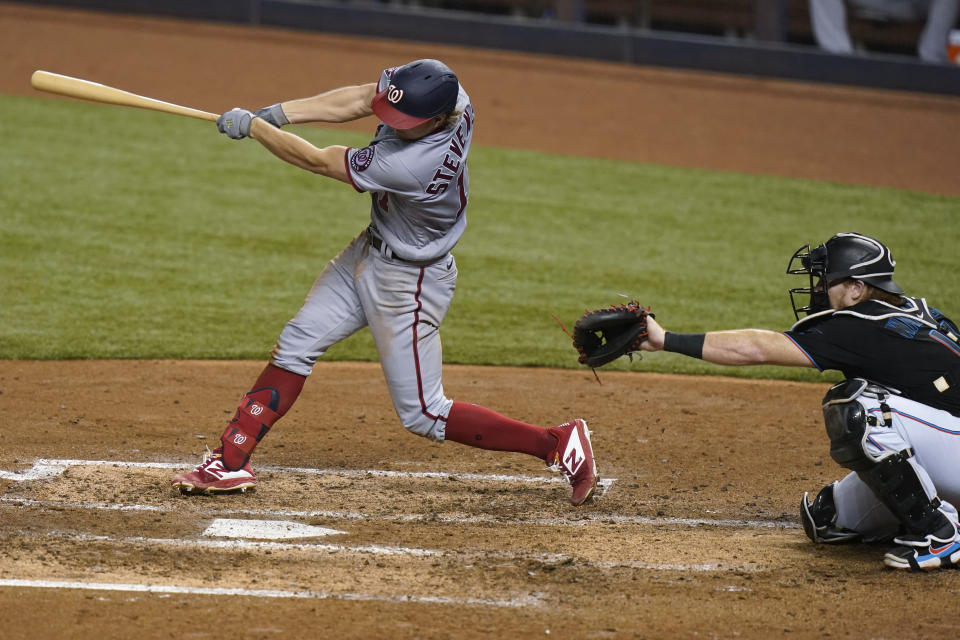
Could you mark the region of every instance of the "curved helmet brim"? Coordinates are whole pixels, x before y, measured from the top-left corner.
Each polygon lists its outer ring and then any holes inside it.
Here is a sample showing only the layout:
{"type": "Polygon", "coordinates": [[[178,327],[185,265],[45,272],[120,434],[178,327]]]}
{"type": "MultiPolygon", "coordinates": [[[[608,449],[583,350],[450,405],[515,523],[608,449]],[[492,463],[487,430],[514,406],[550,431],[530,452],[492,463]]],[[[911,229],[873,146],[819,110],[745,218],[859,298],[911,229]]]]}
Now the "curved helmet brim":
{"type": "Polygon", "coordinates": [[[902,295],[905,293],[904,289],[897,284],[890,276],[882,276],[878,277],[874,277],[856,278],[876,288],[895,295],[902,295]]]}
{"type": "Polygon", "coordinates": [[[412,129],[430,120],[432,117],[421,117],[409,115],[402,112],[395,108],[387,98],[389,87],[382,91],[378,92],[372,100],[371,105],[374,114],[383,122],[394,129],[401,130],[412,129]]]}

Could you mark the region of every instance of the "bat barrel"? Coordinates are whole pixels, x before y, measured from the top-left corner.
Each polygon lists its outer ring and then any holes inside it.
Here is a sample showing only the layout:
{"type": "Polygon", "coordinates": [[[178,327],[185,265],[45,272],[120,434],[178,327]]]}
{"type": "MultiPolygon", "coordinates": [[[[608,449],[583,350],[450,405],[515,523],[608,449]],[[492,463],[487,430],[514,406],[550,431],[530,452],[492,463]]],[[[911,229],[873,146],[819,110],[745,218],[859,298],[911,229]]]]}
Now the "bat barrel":
{"type": "Polygon", "coordinates": [[[109,104],[146,109],[212,121],[216,120],[219,115],[139,95],[106,85],[82,79],[40,70],[36,70],[31,77],[31,85],[36,89],[65,96],[109,104]]]}

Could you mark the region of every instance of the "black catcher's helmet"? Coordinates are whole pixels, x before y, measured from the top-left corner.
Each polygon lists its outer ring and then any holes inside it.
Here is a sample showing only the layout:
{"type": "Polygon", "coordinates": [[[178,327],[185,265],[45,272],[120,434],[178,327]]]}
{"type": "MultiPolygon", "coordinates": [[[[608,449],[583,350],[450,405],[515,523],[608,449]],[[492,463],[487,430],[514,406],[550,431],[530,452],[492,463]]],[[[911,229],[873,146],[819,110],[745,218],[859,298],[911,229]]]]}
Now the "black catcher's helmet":
{"type": "Polygon", "coordinates": [[[848,232],[836,234],[825,243],[812,249],[806,244],[795,252],[788,265],[787,273],[793,275],[809,275],[810,286],[790,289],[791,302],[796,318],[800,319],[800,313],[812,314],[829,309],[830,305],[827,290],[832,284],[849,279],[858,279],[878,289],[900,296],[905,291],[893,281],[892,277],[896,263],[888,247],[875,239],[858,233],[848,232]],[[797,296],[809,295],[809,303],[804,306],[798,306],[797,296]]]}

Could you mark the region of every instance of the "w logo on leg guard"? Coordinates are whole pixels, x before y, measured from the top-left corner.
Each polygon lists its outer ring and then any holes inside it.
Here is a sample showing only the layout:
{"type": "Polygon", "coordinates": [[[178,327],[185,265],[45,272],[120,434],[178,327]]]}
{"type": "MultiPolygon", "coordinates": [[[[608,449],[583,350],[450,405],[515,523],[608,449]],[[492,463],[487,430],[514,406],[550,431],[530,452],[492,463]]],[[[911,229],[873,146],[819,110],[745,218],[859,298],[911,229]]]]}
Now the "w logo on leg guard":
{"type": "Polygon", "coordinates": [[[256,389],[245,395],[238,408],[234,418],[221,436],[223,446],[222,459],[224,467],[231,470],[237,470],[244,466],[258,443],[280,416],[276,411],[279,403],[279,393],[270,386],[260,389],[256,389]]]}

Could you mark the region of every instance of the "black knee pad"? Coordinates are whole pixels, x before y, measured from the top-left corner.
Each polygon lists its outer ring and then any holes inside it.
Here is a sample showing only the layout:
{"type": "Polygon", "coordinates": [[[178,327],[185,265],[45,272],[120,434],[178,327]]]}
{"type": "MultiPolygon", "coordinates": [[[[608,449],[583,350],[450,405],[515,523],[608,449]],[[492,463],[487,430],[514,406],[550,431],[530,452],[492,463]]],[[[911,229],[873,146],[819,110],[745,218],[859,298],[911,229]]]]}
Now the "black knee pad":
{"type": "Polygon", "coordinates": [[[868,423],[866,412],[861,404],[856,399],[867,387],[867,380],[852,378],[837,384],[829,389],[822,402],[822,407],[827,434],[831,443],[830,454],[833,460],[843,467],[856,471],[867,470],[875,464],[873,459],[865,452],[864,445],[868,423]]]}

